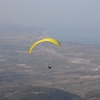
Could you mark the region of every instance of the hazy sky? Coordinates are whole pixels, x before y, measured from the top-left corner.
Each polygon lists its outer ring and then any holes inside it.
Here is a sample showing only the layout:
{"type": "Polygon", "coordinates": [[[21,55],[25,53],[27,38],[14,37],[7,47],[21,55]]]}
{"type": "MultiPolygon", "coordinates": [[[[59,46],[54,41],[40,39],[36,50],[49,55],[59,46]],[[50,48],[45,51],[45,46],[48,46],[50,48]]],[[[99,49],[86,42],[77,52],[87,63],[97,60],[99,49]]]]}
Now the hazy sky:
{"type": "Polygon", "coordinates": [[[89,42],[93,43],[100,42],[99,37],[100,39],[100,0],[0,0],[0,24],[15,24],[28,26],[35,27],[33,26],[43,27],[47,28],[47,29],[46,33],[50,36],[63,40],[81,42],[89,42]]]}

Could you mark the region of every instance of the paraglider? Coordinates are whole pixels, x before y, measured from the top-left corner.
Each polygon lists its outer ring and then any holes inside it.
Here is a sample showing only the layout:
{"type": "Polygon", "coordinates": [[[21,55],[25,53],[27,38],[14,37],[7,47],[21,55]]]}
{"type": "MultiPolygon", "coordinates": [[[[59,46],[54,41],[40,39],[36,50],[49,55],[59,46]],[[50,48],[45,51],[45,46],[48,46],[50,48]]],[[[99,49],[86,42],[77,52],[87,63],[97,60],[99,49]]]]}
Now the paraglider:
{"type": "MultiPolygon", "coordinates": [[[[61,46],[59,41],[53,38],[45,38],[43,39],[42,39],[34,43],[30,48],[29,53],[32,54],[33,49],[39,44],[43,42],[49,42],[53,43],[59,47],[61,46]]],[[[48,65],[49,66],[47,66],[50,70],[52,67],[48,65]]]]}
{"type": "Polygon", "coordinates": [[[59,41],[55,39],[51,38],[45,38],[43,39],[42,39],[34,43],[31,47],[29,51],[30,54],[32,54],[32,52],[35,47],[36,46],[41,43],[44,42],[50,42],[56,44],[59,48],[61,46],[59,41]]]}

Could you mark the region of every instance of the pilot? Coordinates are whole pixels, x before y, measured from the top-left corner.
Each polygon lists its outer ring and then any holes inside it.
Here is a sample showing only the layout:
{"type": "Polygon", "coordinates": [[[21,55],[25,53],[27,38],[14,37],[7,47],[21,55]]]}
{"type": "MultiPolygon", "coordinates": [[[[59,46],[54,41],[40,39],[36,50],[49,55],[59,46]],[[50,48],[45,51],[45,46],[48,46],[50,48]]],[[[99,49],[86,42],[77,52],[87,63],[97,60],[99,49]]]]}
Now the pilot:
{"type": "Polygon", "coordinates": [[[48,65],[47,66],[50,70],[52,67],[48,65]]]}

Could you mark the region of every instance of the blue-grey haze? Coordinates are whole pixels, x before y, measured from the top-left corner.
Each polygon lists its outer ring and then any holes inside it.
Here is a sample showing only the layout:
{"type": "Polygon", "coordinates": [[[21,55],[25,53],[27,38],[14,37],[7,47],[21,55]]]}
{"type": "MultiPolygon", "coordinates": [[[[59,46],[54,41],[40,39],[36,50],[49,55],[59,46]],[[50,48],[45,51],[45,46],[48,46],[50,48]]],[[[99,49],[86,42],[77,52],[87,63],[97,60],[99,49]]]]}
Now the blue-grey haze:
{"type": "Polygon", "coordinates": [[[19,25],[31,27],[41,27],[46,28],[48,29],[44,32],[49,35],[47,36],[54,37],[60,40],[64,40],[73,42],[92,43],[99,43],[100,45],[100,0],[1,0],[0,3],[0,24],[3,25],[5,24],[10,25],[19,25]]]}

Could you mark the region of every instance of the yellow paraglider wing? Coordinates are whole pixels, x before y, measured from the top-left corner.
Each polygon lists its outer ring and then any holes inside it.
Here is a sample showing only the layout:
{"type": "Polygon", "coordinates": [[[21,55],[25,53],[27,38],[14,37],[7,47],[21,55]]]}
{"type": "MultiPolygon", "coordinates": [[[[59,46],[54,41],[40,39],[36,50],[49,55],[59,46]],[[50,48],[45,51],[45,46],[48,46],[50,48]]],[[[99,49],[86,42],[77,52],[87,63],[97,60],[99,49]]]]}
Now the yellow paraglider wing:
{"type": "Polygon", "coordinates": [[[40,44],[42,42],[51,42],[55,44],[59,47],[61,46],[59,41],[52,38],[45,38],[43,39],[42,39],[38,41],[32,45],[29,51],[29,53],[33,53],[32,52],[36,45],[40,44]]]}

